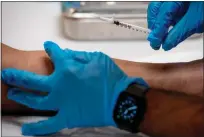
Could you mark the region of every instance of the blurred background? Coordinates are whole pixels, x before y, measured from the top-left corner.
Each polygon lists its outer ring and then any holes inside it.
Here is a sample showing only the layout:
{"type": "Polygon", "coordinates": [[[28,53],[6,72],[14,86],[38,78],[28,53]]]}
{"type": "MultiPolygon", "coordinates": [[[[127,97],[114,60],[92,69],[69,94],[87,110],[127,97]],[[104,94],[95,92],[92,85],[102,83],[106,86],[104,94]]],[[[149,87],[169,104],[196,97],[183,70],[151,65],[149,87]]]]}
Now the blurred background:
{"type": "Polygon", "coordinates": [[[148,2],[113,2],[109,1],[107,2],[63,2],[62,4],[63,8],[64,26],[64,32],[67,37],[77,40],[133,40],[145,40],[147,36],[140,32],[135,31],[119,27],[115,25],[112,25],[104,21],[102,21],[94,17],[92,14],[96,14],[100,16],[105,17],[111,18],[113,17],[117,20],[141,26],[147,28],[147,22],[146,24],[147,17],[146,10],[147,12],[148,2]]]}
{"type": "Polygon", "coordinates": [[[43,50],[43,41],[50,40],[57,42],[62,48],[70,48],[74,50],[95,51],[101,51],[112,57],[134,61],[157,62],[167,62],[188,61],[194,59],[203,58],[203,40],[200,35],[195,38],[190,38],[186,41],[182,43],[176,48],[168,52],[164,52],[163,50],[155,51],[151,49],[145,35],[109,24],[89,16],[89,13],[96,13],[108,17],[114,16],[116,19],[147,27],[146,18],[146,11],[148,4],[147,2],[112,2],[107,2],[31,2],[2,2],[2,42],[12,47],[24,50],[43,50]]]}

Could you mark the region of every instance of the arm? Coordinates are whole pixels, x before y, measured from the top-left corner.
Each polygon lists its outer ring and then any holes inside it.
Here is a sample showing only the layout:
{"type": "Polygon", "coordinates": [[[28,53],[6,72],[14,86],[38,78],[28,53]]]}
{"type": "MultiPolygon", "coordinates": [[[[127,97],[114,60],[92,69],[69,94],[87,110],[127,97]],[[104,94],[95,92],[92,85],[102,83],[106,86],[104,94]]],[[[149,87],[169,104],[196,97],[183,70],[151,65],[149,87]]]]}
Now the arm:
{"type": "MultiPolygon", "coordinates": [[[[53,69],[54,69],[52,64],[48,56],[41,51],[28,52],[15,49],[7,46],[3,44],[1,44],[2,54],[2,70],[5,68],[14,68],[26,70],[40,74],[48,75],[52,73],[53,69]]],[[[20,104],[18,104],[12,101],[7,99],[7,92],[8,86],[3,83],[2,84],[1,92],[2,98],[2,109],[4,113],[7,112],[14,111],[18,112],[19,111],[29,110],[29,112],[34,110],[32,110],[27,108],[20,104]]]]}
{"type": "Polygon", "coordinates": [[[117,65],[121,67],[129,76],[139,76],[143,78],[149,84],[151,88],[155,89],[159,89],[163,90],[170,91],[192,95],[202,97],[204,97],[203,84],[203,59],[190,62],[178,63],[168,63],[164,64],[154,63],[143,63],[126,61],[122,60],[114,59],[117,65]]]}
{"type": "MultiPolygon", "coordinates": [[[[143,78],[147,81],[151,88],[172,91],[174,91],[197,96],[204,97],[203,84],[203,59],[185,63],[168,63],[164,64],[154,63],[141,63],[115,59],[114,60],[119,67],[130,76],[138,76],[143,78]]],[[[44,51],[31,51],[27,52],[14,49],[2,44],[2,69],[6,68],[11,67],[22,69],[38,73],[39,74],[43,74],[47,75],[52,73],[53,69],[54,69],[51,62],[49,58],[44,51]],[[19,60],[24,60],[23,62],[19,62],[19,60]],[[18,54],[14,57],[13,59],[14,54],[18,54]]]]}
{"type": "MultiPolygon", "coordinates": [[[[188,136],[199,136],[203,135],[203,131],[204,123],[203,119],[204,111],[204,106],[201,99],[198,98],[185,96],[181,95],[177,95],[170,93],[152,89],[148,92],[147,96],[148,102],[148,111],[143,122],[140,127],[141,131],[150,135],[163,136],[170,137],[175,135],[188,136]],[[179,128],[175,128],[175,124],[180,126],[179,128]],[[188,132],[184,129],[189,129],[188,132]]],[[[53,69],[51,62],[47,56],[44,51],[29,51],[29,52],[14,50],[16,49],[9,48],[4,45],[2,47],[2,69],[10,67],[31,71],[39,74],[43,74],[48,75],[52,73],[53,69]],[[18,61],[25,61],[23,62],[16,62],[18,61]]],[[[162,74],[161,70],[165,71],[165,69],[156,69],[157,68],[163,68],[162,64],[158,65],[150,64],[136,63],[125,61],[119,60],[115,60],[118,65],[128,74],[132,76],[139,76],[143,77],[149,83],[152,88],[154,84],[153,80],[153,76],[147,74],[155,73],[153,74],[162,74]]],[[[28,110],[28,109],[6,99],[7,89],[6,91],[7,86],[3,84],[2,95],[2,107],[3,111],[14,110],[28,110]]],[[[157,85],[161,85],[155,83],[157,85]]]]}

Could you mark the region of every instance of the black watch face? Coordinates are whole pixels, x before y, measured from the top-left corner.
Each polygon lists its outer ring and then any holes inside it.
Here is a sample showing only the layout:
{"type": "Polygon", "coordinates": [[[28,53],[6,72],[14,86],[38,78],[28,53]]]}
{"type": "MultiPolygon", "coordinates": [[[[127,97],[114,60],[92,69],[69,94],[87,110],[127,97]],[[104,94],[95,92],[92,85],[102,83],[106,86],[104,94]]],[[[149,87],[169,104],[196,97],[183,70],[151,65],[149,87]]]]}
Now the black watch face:
{"type": "Polygon", "coordinates": [[[117,119],[123,119],[125,121],[130,121],[128,122],[133,123],[134,121],[134,117],[136,116],[137,110],[137,105],[132,97],[128,96],[130,97],[128,97],[125,99],[120,101],[119,104],[117,111],[118,111],[117,114],[117,119]]]}
{"type": "Polygon", "coordinates": [[[142,121],[144,116],[146,104],[145,98],[141,97],[138,97],[130,94],[126,92],[122,92],[124,93],[121,93],[117,101],[114,111],[114,119],[116,123],[119,128],[127,130],[131,132],[137,132],[137,129],[140,123],[140,121],[142,121]]]}

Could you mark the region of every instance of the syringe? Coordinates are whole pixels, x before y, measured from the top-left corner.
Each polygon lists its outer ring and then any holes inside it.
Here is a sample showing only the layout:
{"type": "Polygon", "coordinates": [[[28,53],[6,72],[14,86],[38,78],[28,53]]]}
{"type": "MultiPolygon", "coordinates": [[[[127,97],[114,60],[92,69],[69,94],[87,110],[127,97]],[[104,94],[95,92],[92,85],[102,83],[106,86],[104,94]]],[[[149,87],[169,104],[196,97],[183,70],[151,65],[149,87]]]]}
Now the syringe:
{"type": "Polygon", "coordinates": [[[123,22],[116,20],[113,19],[115,18],[111,18],[103,17],[99,15],[94,14],[95,17],[100,19],[101,20],[106,21],[112,24],[114,24],[121,27],[126,28],[131,30],[140,32],[148,34],[151,32],[149,29],[145,28],[135,25],[123,22]]]}

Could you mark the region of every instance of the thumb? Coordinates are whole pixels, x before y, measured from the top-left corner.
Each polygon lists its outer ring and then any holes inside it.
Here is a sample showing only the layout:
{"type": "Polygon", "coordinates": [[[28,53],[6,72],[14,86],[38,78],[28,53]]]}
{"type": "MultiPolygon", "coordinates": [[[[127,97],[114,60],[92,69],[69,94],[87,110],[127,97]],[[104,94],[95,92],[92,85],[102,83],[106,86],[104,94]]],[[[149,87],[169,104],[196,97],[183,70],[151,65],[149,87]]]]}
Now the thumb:
{"type": "Polygon", "coordinates": [[[191,2],[193,3],[190,6],[188,11],[185,15],[173,28],[169,33],[165,40],[163,45],[162,46],[162,47],[165,51],[170,50],[175,47],[180,43],[192,35],[198,32],[199,33],[200,29],[202,32],[203,24],[203,10],[202,12],[198,12],[197,10],[202,9],[203,3],[201,4],[194,2],[195,3],[191,2]],[[195,13],[197,13],[200,15],[195,15],[195,13]]]}
{"type": "Polygon", "coordinates": [[[154,28],[148,37],[149,42],[150,40],[150,45],[151,45],[153,49],[159,49],[165,38],[168,33],[169,28],[173,23],[173,22],[176,17],[178,13],[184,6],[183,2],[166,2],[162,4],[160,8],[160,12],[158,14],[154,24],[154,28]]]}
{"type": "Polygon", "coordinates": [[[190,36],[195,33],[195,30],[191,28],[186,28],[190,26],[187,26],[183,25],[185,21],[182,21],[178,23],[169,33],[165,40],[163,46],[162,44],[162,48],[166,51],[170,50],[175,47],[180,43],[190,36]],[[181,29],[182,28],[184,29],[181,29]]]}
{"type": "Polygon", "coordinates": [[[64,57],[64,51],[55,43],[51,41],[46,41],[44,44],[44,48],[46,52],[53,62],[55,64],[57,64],[55,63],[64,57]]]}

